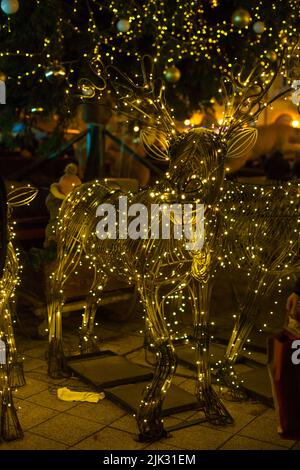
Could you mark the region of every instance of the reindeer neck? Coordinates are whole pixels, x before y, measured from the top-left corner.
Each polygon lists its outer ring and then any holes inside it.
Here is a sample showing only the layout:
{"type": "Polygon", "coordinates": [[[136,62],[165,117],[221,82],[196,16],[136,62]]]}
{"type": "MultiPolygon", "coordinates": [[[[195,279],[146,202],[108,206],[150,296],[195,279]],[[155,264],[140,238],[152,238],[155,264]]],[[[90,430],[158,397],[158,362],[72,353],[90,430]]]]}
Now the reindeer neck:
{"type": "Polygon", "coordinates": [[[162,183],[162,187],[167,187],[177,195],[178,199],[185,199],[186,202],[193,201],[202,203],[213,204],[218,199],[221,192],[225,176],[224,166],[222,164],[211,169],[207,168],[202,172],[198,162],[198,166],[193,162],[186,162],[186,165],[175,165],[171,166],[162,183]]]}

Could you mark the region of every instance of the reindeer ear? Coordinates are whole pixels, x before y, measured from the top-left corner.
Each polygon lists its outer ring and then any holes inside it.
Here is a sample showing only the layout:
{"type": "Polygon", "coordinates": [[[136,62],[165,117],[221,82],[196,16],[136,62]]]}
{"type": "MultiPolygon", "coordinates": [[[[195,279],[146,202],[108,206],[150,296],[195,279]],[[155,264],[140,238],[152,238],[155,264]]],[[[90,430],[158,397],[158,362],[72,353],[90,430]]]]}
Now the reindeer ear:
{"type": "Polygon", "coordinates": [[[258,133],[256,128],[248,127],[237,131],[233,133],[229,140],[227,152],[227,158],[239,158],[245,156],[252,148],[256,142],[258,133]]]}
{"type": "Polygon", "coordinates": [[[155,159],[159,160],[163,160],[165,161],[169,160],[168,152],[169,146],[169,142],[167,136],[167,134],[154,128],[150,127],[145,127],[147,128],[142,129],[140,133],[140,138],[144,148],[148,154],[150,156],[155,159]]]}
{"type": "Polygon", "coordinates": [[[31,186],[27,186],[25,187],[21,187],[14,189],[8,193],[7,200],[9,205],[13,207],[16,207],[28,204],[35,198],[38,192],[39,191],[35,188],[31,186]]]}

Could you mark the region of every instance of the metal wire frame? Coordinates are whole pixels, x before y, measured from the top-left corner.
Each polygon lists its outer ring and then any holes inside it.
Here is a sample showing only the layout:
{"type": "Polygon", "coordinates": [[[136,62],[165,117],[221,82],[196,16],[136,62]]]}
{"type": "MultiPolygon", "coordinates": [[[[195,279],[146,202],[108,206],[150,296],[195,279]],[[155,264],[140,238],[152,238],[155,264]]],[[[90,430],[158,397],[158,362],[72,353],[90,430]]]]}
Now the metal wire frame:
{"type": "Polygon", "coordinates": [[[222,202],[225,240],[224,250],[219,259],[224,266],[231,264],[247,273],[249,287],[245,298],[237,313],[231,337],[228,344],[224,362],[221,367],[221,375],[226,384],[232,386],[233,380],[237,384],[232,368],[243,348],[254,326],[260,311],[263,311],[263,302],[266,297],[274,292],[279,282],[300,272],[300,239],[299,235],[300,219],[300,181],[292,181],[291,182],[265,185],[240,184],[235,182],[228,183],[222,202]]]}
{"type": "Polygon", "coordinates": [[[12,311],[12,305],[15,289],[20,280],[20,266],[17,252],[13,243],[14,235],[11,217],[11,210],[15,207],[31,203],[38,191],[31,187],[21,187],[9,192],[7,199],[8,223],[7,227],[2,228],[6,233],[7,240],[6,255],[3,273],[0,279],[0,338],[4,346],[5,352],[4,360],[0,365],[0,440],[12,440],[21,438],[23,434],[17,415],[13,400],[12,391],[17,388],[25,384],[23,365],[18,356],[14,334],[12,311]]]}
{"type": "MultiPolygon", "coordinates": [[[[178,289],[189,288],[194,328],[193,340],[197,353],[197,373],[195,394],[209,421],[219,424],[232,423],[232,418],[211,386],[209,346],[209,308],[212,285],[211,278],[225,250],[234,253],[231,258],[239,262],[251,259],[246,248],[250,242],[259,247],[258,231],[251,232],[237,252],[231,249],[230,236],[224,243],[225,207],[222,196],[227,193],[224,183],[226,157],[233,158],[248,150],[255,140],[255,130],[243,129],[243,125],[250,120],[252,109],[255,116],[266,107],[261,104],[268,90],[265,86],[252,99],[248,92],[253,83],[249,78],[243,86],[245,92],[237,106],[234,101],[227,106],[225,123],[218,134],[204,129],[195,129],[178,136],[173,118],[168,112],[163,97],[163,86],[157,81],[153,81],[153,68],[143,65],[143,84],[137,84],[113,68],[117,76],[116,81],[110,73],[119,101],[119,109],[124,109],[128,116],[140,114],[147,125],[143,140],[147,148],[153,147],[153,157],[169,160],[169,170],[164,178],[152,187],[135,194],[126,193],[128,204],[143,203],[149,211],[151,204],[193,202],[205,204],[204,226],[206,235],[204,247],[200,250],[188,251],[184,241],[171,236],[168,240],[150,238],[150,225],[144,227],[146,236],[136,240],[129,239],[99,240],[96,233],[97,220],[95,216],[97,208],[103,202],[110,203],[117,207],[119,193],[112,191],[103,181],[80,186],[66,198],[60,210],[57,234],[58,255],[57,266],[50,280],[50,293],[48,305],[49,329],[49,374],[57,378],[65,370],[62,340],[61,315],[63,301],[63,286],[68,277],[75,269],[84,254],[90,261],[90,268],[94,270],[94,280],[87,299],[81,330],[81,350],[94,349],[93,326],[97,306],[101,300],[101,293],[109,275],[115,275],[137,285],[146,313],[146,327],[156,359],[153,379],[144,392],[137,415],[140,440],[149,441],[158,439],[165,435],[161,414],[162,404],[176,370],[176,356],[171,332],[166,319],[165,299],[178,289]]],[[[262,228],[272,226],[271,211],[262,219],[262,228]]],[[[274,258],[266,256],[264,263],[271,271],[277,268],[267,265],[274,258]]],[[[237,217],[237,224],[243,225],[244,218],[237,217]]],[[[172,229],[175,222],[170,216],[169,224],[172,229]]],[[[252,263],[253,269],[257,271],[257,263],[252,263]]],[[[238,89],[235,98],[241,94],[238,89]]]]}

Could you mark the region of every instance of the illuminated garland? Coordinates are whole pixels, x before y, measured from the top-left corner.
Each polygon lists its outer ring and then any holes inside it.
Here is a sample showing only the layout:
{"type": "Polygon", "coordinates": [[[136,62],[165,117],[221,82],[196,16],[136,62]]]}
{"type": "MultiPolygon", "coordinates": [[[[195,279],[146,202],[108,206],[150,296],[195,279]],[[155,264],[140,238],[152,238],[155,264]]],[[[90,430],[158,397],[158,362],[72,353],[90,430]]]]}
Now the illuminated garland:
{"type": "MultiPolygon", "coordinates": [[[[101,300],[101,294],[109,276],[113,275],[137,285],[145,311],[147,338],[156,357],[156,362],[153,380],[145,390],[137,415],[140,439],[147,441],[158,439],[165,435],[161,415],[162,404],[176,369],[176,357],[173,341],[178,335],[176,315],[171,321],[166,306],[166,299],[187,288],[193,319],[193,333],[190,341],[196,353],[196,375],[195,394],[208,420],[215,424],[231,424],[232,418],[211,386],[211,370],[209,349],[210,337],[210,302],[213,276],[223,257],[225,262],[248,267],[259,283],[265,286],[264,270],[285,274],[294,268],[289,255],[291,249],[294,254],[300,245],[298,239],[294,238],[293,246],[282,247],[290,236],[290,231],[296,226],[295,213],[289,213],[291,223],[285,225],[284,236],[280,230],[275,251],[281,253],[279,259],[261,238],[265,232],[274,239],[274,214],[289,209],[291,192],[283,188],[279,205],[268,211],[269,201],[274,199],[274,191],[259,189],[254,199],[253,191],[224,181],[227,158],[235,158],[255,144],[256,130],[245,126],[258,116],[274,99],[267,100],[266,95],[275,78],[274,74],[262,84],[254,73],[244,80],[238,75],[224,84],[228,92],[223,123],[218,133],[198,128],[179,134],[164,102],[164,86],[154,79],[151,61],[146,56],[142,62],[143,82],[131,79],[114,68],[108,68],[108,76],[118,101],[118,109],[128,117],[140,115],[145,125],[144,143],[154,157],[169,161],[169,168],[164,178],[151,187],[134,194],[127,192],[128,204],[140,203],[150,209],[151,204],[176,203],[204,203],[205,244],[202,248],[188,251],[184,240],[175,238],[173,230],[170,239],[154,239],[150,236],[137,239],[123,238],[99,240],[96,232],[97,220],[95,216],[98,206],[103,202],[111,204],[119,211],[118,218],[125,216],[117,204],[120,193],[111,188],[102,180],[79,186],[66,198],[61,207],[57,229],[57,263],[49,284],[48,316],[49,320],[49,374],[56,378],[64,373],[64,358],[62,338],[62,309],[64,302],[64,286],[72,272],[76,271],[81,259],[85,257],[94,273],[94,279],[87,299],[80,332],[82,351],[92,351],[97,347],[93,333],[96,310],[101,300]],[[245,198],[247,211],[238,213],[236,203],[245,198]],[[242,235],[240,244],[235,248],[232,242],[242,235]],[[261,210],[256,207],[258,194],[261,210]],[[256,84],[256,93],[249,93],[256,84]]],[[[232,343],[229,347],[229,359],[249,336],[247,327],[239,337],[234,330],[232,343]]],[[[249,301],[243,313],[247,322],[253,315],[253,302],[249,301]]],[[[234,378],[230,372],[226,383],[234,386],[234,378]]],[[[175,223],[171,215],[168,222],[172,228],[175,223]]],[[[252,298],[261,292],[251,290],[252,298]]],[[[150,228],[146,225],[143,229],[148,235],[150,228]]]]}
{"type": "MultiPolygon", "coordinates": [[[[169,89],[177,90],[172,84],[173,77],[172,71],[168,74],[170,66],[179,67],[179,75],[182,61],[192,61],[189,66],[196,72],[195,64],[199,63],[199,76],[209,69],[214,76],[225,75],[235,70],[236,63],[246,67],[256,59],[264,72],[272,71],[284,47],[288,46],[287,61],[283,63],[281,72],[290,80],[291,63],[289,55],[295,54],[299,60],[299,50],[295,53],[294,46],[298,39],[297,28],[299,24],[297,0],[271,2],[259,1],[254,5],[250,1],[248,8],[250,20],[249,24],[235,25],[230,13],[233,7],[231,2],[224,0],[217,2],[206,2],[195,0],[191,2],[159,0],[132,1],[122,0],[79,0],[65,7],[61,1],[32,1],[33,8],[54,12],[55,30],[40,37],[35,51],[13,50],[0,50],[0,69],[3,73],[8,59],[14,60],[18,56],[27,63],[26,71],[8,75],[7,81],[25,87],[34,81],[42,85],[47,81],[47,73],[57,66],[65,70],[65,77],[62,81],[54,76],[53,83],[63,90],[66,97],[81,94],[92,94],[93,88],[78,89],[78,80],[83,77],[90,78],[90,67],[101,77],[103,65],[116,64],[120,69],[127,65],[126,58],[132,57],[131,68],[137,68],[136,62],[145,52],[149,52],[154,58],[160,73],[166,71],[166,79],[170,78],[171,85],[169,89]],[[79,43],[86,40],[87,46],[79,49],[79,57],[68,55],[70,35],[79,43]],[[253,32],[253,26],[260,21],[265,21],[266,25],[265,30],[260,34],[253,32]],[[234,52],[232,44],[240,44],[234,52]],[[149,45],[145,38],[149,31],[149,45]],[[1,66],[1,58],[6,59],[1,66]],[[78,69],[82,71],[78,77],[78,69]],[[280,21],[277,17],[279,11],[280,21]]],[[[189,98],[189,88],[182,90],[178,82],[178,94],[189,98]]],[[[13,32],[20,11],[11,20],[13,32]]],[[[214,96],[219,99],[218,86],[214,85],[214,96]]],[[[203,99],[210,99],[209,91],[203,91],[203,99]]],[[[199,105],[190,101],[190,107],[199,105]]],[[[195,84],[200,78],[194,75],[195,84]]],[[[207,83],[210,91],[211,83],[207,83]]],[[[194,88],[191,81],[190,88],[194,88]]]]}

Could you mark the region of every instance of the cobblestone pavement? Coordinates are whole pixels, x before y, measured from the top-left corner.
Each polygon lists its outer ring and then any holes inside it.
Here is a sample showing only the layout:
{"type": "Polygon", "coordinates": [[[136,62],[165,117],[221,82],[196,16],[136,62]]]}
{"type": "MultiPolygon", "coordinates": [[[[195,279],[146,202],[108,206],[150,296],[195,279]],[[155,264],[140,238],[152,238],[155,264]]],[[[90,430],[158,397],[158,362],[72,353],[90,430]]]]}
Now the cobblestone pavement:
{"type": "MultiPolygon", "coordinates": [[[[60,380],[53,380],[48,377],[45,357],[47,346],[47,339],[33,339],[18,333],[18,346],[24,357],[24,365],[27,384],[15,392],[15,403],[24,433],[24,440],[0,443],[0,450],[46,450],[50,449],[113,450],[160,449],[203,450],[222,449],[277,450],[300,449],[300,444],[294,441],[284,440],[277,435],[277,424],[274,410],[258,402],[253,401],[235,402],[228,399],[228,394],[224,393],[223,400],[235,420],[234,424],[223,427],[216,427],[206,422],[171,432],[169,436],[156,443],[148,444],[138,442],[135,419],[123,409],[106,398],[97,404],[60,401],[57,397],[57,387],[70,386],[78,390],[85,390],[88,386],[75,377],[60,380]]],[[[119,354],[126,354],[128,359],[139,364],[145,364],[145,356],[142,348],[143,338],[140,332],[141,323],[135,320],[130,322],[118,323],[102,320],[97,332],[102,341],[102,348],[111,350],[119,354]]],[[[188,391],[193,392],[194,384],[190,371],[181,366],[177,370],[178,374],[174,379],[175,384],[188,391]]],[[[74,324],[80,317],[65,319],[65,343],[67,351],[74,351],[77,339],[74,333],[74,324]]],[[[185,421],[203,417],[199,411],[188,411],[165,418],[165,427],[177,425],[185,421]]]]}

